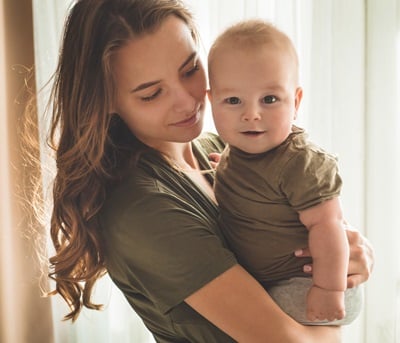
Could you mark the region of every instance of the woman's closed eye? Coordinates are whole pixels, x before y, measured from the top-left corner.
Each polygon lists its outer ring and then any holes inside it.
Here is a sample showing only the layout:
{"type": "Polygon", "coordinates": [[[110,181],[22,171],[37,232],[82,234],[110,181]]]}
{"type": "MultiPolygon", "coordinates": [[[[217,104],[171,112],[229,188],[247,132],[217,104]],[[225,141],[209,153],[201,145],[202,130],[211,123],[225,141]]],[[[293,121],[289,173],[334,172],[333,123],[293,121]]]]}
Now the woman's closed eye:
{"type": "Polygon", "coordinates": [[[140,99],[145,102],[148,102],[154,100],[156,98],[162,93],[162,89],[160,88],[155,91],[155,92],[148,96],[142,96],[140,99]]]}
{"type": "Polygon", "coordinates": [[[195,65],[184,73],[184,77],[189,77],[193,75],[198,71],[200,70],[200,68],[198,64],[196,63],[195,65]]]}
{"type": "MultiPolygon", "coordinates": [[[[157,98],[162,92],[162,88],[158,88],[156,91],[151,94],[147,96],[141,96],[140,99],[145,102],[149,102],[157,98]]],[[[198,64],[195,64],[194,66],[185,72],[184,73],[184,77],[187,78],[193,76],[196,72],[200,70],[200,68],[198,64]]]]}

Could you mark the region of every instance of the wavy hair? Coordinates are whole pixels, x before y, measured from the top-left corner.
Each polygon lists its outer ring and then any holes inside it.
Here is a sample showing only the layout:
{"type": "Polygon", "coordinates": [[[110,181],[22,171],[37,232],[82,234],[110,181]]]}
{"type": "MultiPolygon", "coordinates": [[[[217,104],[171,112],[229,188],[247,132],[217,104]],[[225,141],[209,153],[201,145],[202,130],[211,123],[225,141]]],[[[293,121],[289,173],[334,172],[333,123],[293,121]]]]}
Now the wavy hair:
{"type": "Polygon", "coordinates": [[[92,309],[100,309],[101,305],[94,304],[90,299],[95,281],[106,273],[104,248],[102,242],[98,215],[107,195],[107,191],[121,178],[131,163],[145,147],[133,135],[118,115],[111,113],[115,96],[115,88],[111,66],[111,55],[129,41],[145,33],[150,33],[157,29],[167,16],[174,15],[183,20],[192,31],[193,38],[197,42],[197,35],[190,11],[178,0],[78,0],[72,8],[65,24],[60,54],[50,98],[51,122],[49,144],[55,150],[56,160],[56,172],[53,188],[53,206],[50,225],[51,238],[55,249],[55,255],[50,258],[50,276],[56,283],[55,289],[51,294],[60,294],[70,307],[70,311],[64,318],[75,321],[83,306],[92,309]]]}

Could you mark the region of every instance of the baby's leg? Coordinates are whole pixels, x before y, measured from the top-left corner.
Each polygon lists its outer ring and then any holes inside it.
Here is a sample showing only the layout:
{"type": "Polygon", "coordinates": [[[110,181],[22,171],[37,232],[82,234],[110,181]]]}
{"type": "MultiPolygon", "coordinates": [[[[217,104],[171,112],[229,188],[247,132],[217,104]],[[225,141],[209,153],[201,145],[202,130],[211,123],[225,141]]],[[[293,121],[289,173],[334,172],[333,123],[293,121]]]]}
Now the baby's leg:
{"type": "Polygon", "coordinates": [[[354,321],[359,314],[361,310],[363,299],[363,293],[362,286],[346,290],[345,295],[345,300],[346,316],[342,320],[330,321],[321,321],[313,322],[308,320],[306,314],[306,306],[307,293],[312,284],[312,279],[310,278],[295,277],[287,280],[281,281],[276,285],[267,289],[268,292],[277,304],[289,315],[297,321],[305,325],[347,325],[354,321]]]}

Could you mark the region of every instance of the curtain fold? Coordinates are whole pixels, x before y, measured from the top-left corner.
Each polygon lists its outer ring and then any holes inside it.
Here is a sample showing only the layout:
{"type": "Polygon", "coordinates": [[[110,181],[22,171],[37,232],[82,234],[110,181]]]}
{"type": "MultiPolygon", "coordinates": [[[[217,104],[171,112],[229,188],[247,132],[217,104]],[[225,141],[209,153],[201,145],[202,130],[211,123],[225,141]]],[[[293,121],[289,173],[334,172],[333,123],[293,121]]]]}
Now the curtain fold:
{"type": "Polygon", "coordinates": [[[365,213],[367,234],[375,246],[376,252],[376,267],[367,288],[366,319],[366,343],[385,342],[400,342],[400,258],[399,254],[400,238],[399,196],[400,192],[400,46],[400,2],[396,0],[383,0],[377,1],[367,0],[367,22],[368,26],[367,39],[366,122],[366,133],[365,148],[367,153],[365,162],[366,176],[365,190],[366,194],[366,204],[365,213]]]}
{"type": "Polygon", "coordinates": [[[40,238],[41,232],[37,231],[39,227],[35,222],[33,214],[27,211],[23,199],[29,193],[33,191],[26,182],[28,173],[36,173],[36,171],[26,166],[21,158],[20,129],[26,98],[25,82],[29,82],[29,70],[34,65],[33,48],[32,17],[32,6],[30,0],[21,0],[17,2],[10,0],[0,2],[0,76],[1,80],[0,95],[0,228],[0,276],[1,280],[0,291],[0,317],[1,321],[0,336],[0,341],[5,343],[24,342],[52,342],[51,309],[49,299],[42,298],[39,286],[39,280],[41,272],[40,264],[37,255],[36,243],[40,238]]]}

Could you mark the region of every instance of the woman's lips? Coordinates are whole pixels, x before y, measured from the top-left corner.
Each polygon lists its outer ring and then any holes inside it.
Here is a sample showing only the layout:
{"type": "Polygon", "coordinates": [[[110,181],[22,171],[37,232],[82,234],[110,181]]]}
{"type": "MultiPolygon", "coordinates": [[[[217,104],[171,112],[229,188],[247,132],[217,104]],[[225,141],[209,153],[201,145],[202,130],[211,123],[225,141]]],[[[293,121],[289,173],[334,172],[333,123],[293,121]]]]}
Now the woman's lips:
{"type": "Polygon", "coordinates": [[[197,112],[190,117],[184,120],[171,124],[171,126],[182,127],[189,127],[197,123],[200,117],[200,113],[199,111],[195,111],[197,112]]]}

